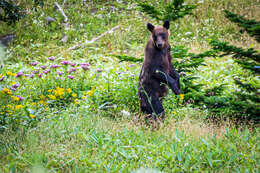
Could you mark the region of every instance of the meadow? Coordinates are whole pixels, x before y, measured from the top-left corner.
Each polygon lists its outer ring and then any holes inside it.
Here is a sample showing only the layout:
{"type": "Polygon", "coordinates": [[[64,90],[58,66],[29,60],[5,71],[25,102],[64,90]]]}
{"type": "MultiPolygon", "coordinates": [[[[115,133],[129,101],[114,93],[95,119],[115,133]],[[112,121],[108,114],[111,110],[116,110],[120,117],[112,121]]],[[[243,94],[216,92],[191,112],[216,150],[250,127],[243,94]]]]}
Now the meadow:
{"type": "MultiPolygon", "coordinates": [[[[146,28],[146,23],[150,22],[157,25],[162,25],[139,11],[135,1],[77,1],[49,0],[45,1],[43,7],[35,6],[33,1],[27,0],[23,1],[14,0],[26,10],[26,16],[15,24],[9,25],[3,21],[0,25],[0,35],[15,33],[17,37],[8,48],[0,48],[0,55],[0,82],[0,172],[259,172],[260,160],[260,146],[259,123],[255,122],[235,121],[224,111],[216,115],[205,107],[185,103],[183,97],[175,96],[171,91],[163,103],[166,113],[166,120],[155,128],[147,123],[141,115],[137,93],[138,78],[141,67],[141,62],[123,62],[112,55],[126,55],[138,58],[143,58],[145,45],[150,33],[146,28]],[[90,41],[117,25],[118,29],[110,32],[94,42],[90,41]],[[67,23],[54,2],[59,3],[68,18],[67,23]],[[49,24],[46,20],[46,16],[52,16],[56,21],[49,24]],[[77,45],[74,49],[70,48],[77,45]]],[[[197,53],[210,49],[208,42],[213,37],[243,47],[252,47],[259,51],[260,45],[246,33],[241,34],[237,25],[233,24],[224,17],[223,9],[227,9],[249,18],[260,21],[260,0],[203,0],[201,1],[186,1],[197,5],[192,14],[170,24],[171,33],[170,42],[172,46],[186,46],[189,52],[197,53]]],[[[236,76],[242,76],[246,80],[250,80],[259,86],[259,78],[253,76],[242,68],[229,56],[224,57],[206,58],[205,65],[198,68],[196,83],[202,84],[205,89],[223,84],[227,86],[223,92],[224,95],[232,95],[232,91],[239,90],[232,79],[236,76]]]]}

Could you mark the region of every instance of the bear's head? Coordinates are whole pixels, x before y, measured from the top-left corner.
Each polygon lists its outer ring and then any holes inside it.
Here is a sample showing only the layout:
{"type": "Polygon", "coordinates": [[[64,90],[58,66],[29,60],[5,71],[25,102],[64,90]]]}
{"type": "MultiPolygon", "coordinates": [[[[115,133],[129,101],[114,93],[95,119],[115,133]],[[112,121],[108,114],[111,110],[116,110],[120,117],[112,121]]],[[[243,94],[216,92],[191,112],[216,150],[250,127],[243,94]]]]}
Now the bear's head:
{"type": "Polygon", "coordinates": [[[166,48],[166,47],[168,44],[169,31],[168,31],[170,24],[171,23],[167,20],[166,20],[163,25],[164,26],[155,26],[150,23],[147,23],[147,27],[148,29],[152,34],[152,38],[155,45],[158,49],[162,49],[166,48]]]}

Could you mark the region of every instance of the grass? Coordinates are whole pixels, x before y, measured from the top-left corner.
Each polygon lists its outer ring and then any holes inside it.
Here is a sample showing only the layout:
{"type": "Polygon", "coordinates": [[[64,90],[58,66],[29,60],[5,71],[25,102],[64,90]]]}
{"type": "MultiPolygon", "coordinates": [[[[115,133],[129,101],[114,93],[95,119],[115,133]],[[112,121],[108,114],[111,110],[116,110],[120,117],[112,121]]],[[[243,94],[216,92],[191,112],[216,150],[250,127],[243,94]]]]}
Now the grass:
{"type": "MultiPolygon", "coordinates": [[[[145,22],[157,23],[138,11],[135,3],[110,1],[106,2],[96,1],[81,3],[77,1],[58,1],[68,16],[70,22],[66,28],[63,24],[63,16],[55,9],[53,0],[46,1],[43,8],[38,7],[36,11],[31,9],[33,3],[29,0],[17,2],[28,10],[26,17],[13,26],[9,26],[4,23],[0,25],[0,35],[15,32],[18,37],[8,50],[3,58],[4,66],[0,68],[0,74],[5,76],[4,80],[0,82],[0,115],[1,119],[0,148],[0,172],[146,172],[258,172],[260,163],[259,124],[248,125],[240,124],[235,124],[232,120],[222,119],[212,122],[207,119],[212,114],[203,108],[193,108],[188,105],[182,106],[182,100],[170,93],[163,102],[167,117],[164,123],[155,128],[147,125],[140,115],[137,91],[138,76],[141,67],[140,63],[120,62],[109,54],[124,54],[142,58],[145,44],[149,34],[145,26],[145,22]],[[120,29],[106,35],[96,42],[68,52],[68,48],[78,43],[94,38],[113,27],[120,24],[120,29]],[[4,88],[10,89],[14,82],[19,85],[16,91],[2,92],[4,88]],[[18,78],[13,75],[22,71],[26,74],[30,75],[39,70],[32,76],[18,78]],[[55,17],[57,21],[50,25],[44,20],[48,16],[55,17]],[[60,42],[65,34],[69,37],[66,43],[60,42]],[[81,66],[82,63],[89,63],[88,69],[84,70],[81,66]],[[70,61],[74,65],[62,65],[61,61],[70,61]],[[49,73],[44,73],[43,65],[50,69],[49,73]],[[62,66],[57,68],[50,68],[54,63],[62,66]],[[48,60],[52,56],[56,57],[55,61],[48,60]],[[39,62],[34,66],[29,64],[34,62],[39,62]],[[74,67],[77,71],[68,72],[74,67]],[[68,75],[76,77],[71,80],[68,75]],[[17,99],[18,95],[25,99],[17,99]],[[58,75],[58,71],[65,74],[58,75]],[[42,77],[38,76],[43,73],[42,77]]],[[[188,16],[171,24],[171,45],[186,45],[192,52],[197,53],[209,49],[208,39],[217,38],[244,47],[250,46],[260,50],[259,45],[246,34],[239,34],[237,26],[226,20],[222,12],[223,8],[231,10],[241,15],[245,15],[249,18],[260,19],[259,8],[254,0],[246,0],[212,1],[206,0],[200,2],[198,6],[194,11],[194,16],[188,16]]],[[[233,76],[242,76],[258,84],[259,80],[243,70],[230,57],[206,59],[206,66],[200,67],[198,73],[199,78],[197,82],[203,84],[206,89],[222,84],[226,84],[225,95],[229,95],[232,91],[237,90],[233,80],[233,76]]]]}

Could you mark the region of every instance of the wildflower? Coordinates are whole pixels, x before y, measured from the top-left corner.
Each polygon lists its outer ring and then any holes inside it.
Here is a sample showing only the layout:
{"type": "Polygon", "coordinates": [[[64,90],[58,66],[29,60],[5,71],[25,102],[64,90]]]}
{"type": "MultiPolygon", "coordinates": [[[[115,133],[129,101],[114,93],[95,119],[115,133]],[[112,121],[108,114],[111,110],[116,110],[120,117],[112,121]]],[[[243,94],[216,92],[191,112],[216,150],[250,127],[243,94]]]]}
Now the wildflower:
{"type": "Polygon", "coordinates": [[[86,96],[82,96],[82,99],[86,99],[86,96]]]}
{"type": "Polygon", "coordinates": [[[16,104],[15,109],[22,109],[23,107],[23,105],[17,105],[16,104]]]}
{"type": "Polygon", "coordinates": [[[81,63],[80,66],[81,66],[83,70],[89,70],[89,68],[90,64],[88,63],[81,63]]]}
{"type": "Polygon", "coordinates": [[[49,98],[53,100],[56,100],[56,96],[52,95],[48,95],[49,98]]]}
{"type": "Polygon", "coordinates": [[[37,105],[37,103],[36,102],[32,102],[31,105],[32,106],[37,105]]]}
{"type": "Polygon", "coordinates": [[[180,100],[183,100],[184,98],[184,94],[180,94],[179,97],[180,95],[180,100]]]}
{"type": "Polygon", "coordinates": [[[66,76],[71,79],[74,79],[75,77],[71,75],[66,76]]]}
{"type": "Polygon", "coordinates": [[[20,77],[24,75],[24,72],[18,72],[16,75],[16,77],[20,77]]]}
{"type": "Polygon", "coordinates": [[[44,100],[40,100],[39,103],[43,105],[46,105],[46,102],[44,100]]]}
{"type": "Polygon", "coordinates": [[[10,88],[12,91],[16,91],[18,89],[11,87],[10,88]]]}
{"type": "Polygon", "coordinates": [[[34,74],[29,75],[30,78],[33,78],[34,76],[34,74]]]}
{"type": "Polygon", "coordinates": [[[57,58],[54,56],[52,56],[47,58],[52,61],[53,61],[57,58]]]}
{"type": "Polygon", "coordinates": [[[76,98],[74,97],[77,97],[77,95],[78,94],[74,93],[73,92],[72,97],[76,98]]]}
{"type": "Polygon", "coordinates": [[[48,66],[44,65],[40,67],[43,69],[43,70],[47,68],[47,67],[48,66]]]}
{"type": "Polygon", "coordinates": [[[12,94],[11,90],[7,88],[3,88],[1,92],[7,94],[11,95],[12,94]]]}
{"type": "Polygon", "coordinates": [[[14,82],[11,87],[16,88],[18,88],[20,85],[14,82]]]}
{"type": "Polygon", "coordinates": [[[32,71],[33,74],[35,74],[39,73],[39,69],[32,71]]]}
{"type": "Polygon", "coordinates": [[[50,71],[51,70],[44,70],[43,73],[48,74],[50,71]]]}
{"type": "Polygon", "coordinates": [[[134,78],[135,76],[135,74],[131,74],[130,77],[134,78]]]}
{"type": "Polygon", "coordinates": [[[71,63],[69,64],[73,67],[76,66],[76,63],[71,63]]]}
{"type": "Polygon", "coordinates": [[[44,100],[45,98],[44,94],[43,96],[42,94],[40,97],[41,100],[44,100]]]}
{"type": "Polygon", "coordinates": [[[87,93],[86,94],[91,97],[94,93],[95,91],[94,86],[91,90],[87,91],[87,93]]]}
{"type": "Polygon", "coordinates": [[[12,105],[8,104],[10,105],[7,105],[8,108],[13,110],[14,109],[12,105]]]}
{"type": "Polygon", "coordinates": [[[50,92],[49,93],[53,91],[54,90],[50,89],[46,92],[50,92]]]}
{"type": "Polygon", "coordinates": [[[62,71],[59,72],[57,72],[60,76],[65,73],[62,71]]]}
{"type": "Polygon", "coordinates": [[[99,68],[98,67],[97,72],[99,72],[99,73],[103,71],[103,69],[99,68]]]}
{"type": "Polygon", "coordinates": [[[54,64],[49,67],[51,68],[56,68],[61,67],[61,66],[57,64],[54,64]]]}
{"type": "Polygon", "coordinates": [[[3,81],[5,77],[6,76],[0,75],[0,81],[3,81]]]}
{"type": "Polygon", "coordinates": [[[42,78],[43,74],[44,73],[41,73],[37,76],[40,78],[42,78]]]}
{"type": "Polygon", "coordinates": [[[17,97],[21,100],[20,101],[24,100],[24,97],[18,95],[17,97]]]}
{"type": "Polygon", "coordinates": [[[57,87],[55,91],[54,89],[54,95],[59,96],[65,95],[64,94],[64,88],[57,87]]]}
{"type": "Polygon", "coordinates": [[[71,68],[69,71],[69,73],[75,72],[77,69],[78,68],[71,68]]]}
{"type": "Polygon", "coordinates": [[[132,67],[136,67],[136,64],[130,64],[129,67],[131,68],[132,67]]]}
{"type": "Polygon", "coordinates": [[[69,88],[68,87],[67,91],[69,94],[73,91],[69,88]]]}
{"type": "Polygon", "coordinates": [[[71,63],[68,61],[61,61],[60,63],[64,65],[69,65],[71,63]]]}
{"type": "Polygon", "coordinates": [[[11,76],[16,76],[16,74],[9,71],[6,73],[6,75],[11,76]]]}
{"type": "Polygon", "coordinates": [[[75,99],[74,102],[76,104],[80,104],[80,101],[77,99],[75,99]]]}
{"type": "Polygon", "coordinates": [[[34,117],[35,119],[35,115],[31,114],[28,116],[33,119],[34,117]]]}
{"type": "Polygon", "coordinates": [[[19,97],[13,96],[10,97],[15,101],[19,101],[20,100],[19,97]]]}
{"type": "Polygon", "coordinates": [[[32,62],[31,65],[33,66],[35,66],[39,63],[37,62],[32,62]]]}

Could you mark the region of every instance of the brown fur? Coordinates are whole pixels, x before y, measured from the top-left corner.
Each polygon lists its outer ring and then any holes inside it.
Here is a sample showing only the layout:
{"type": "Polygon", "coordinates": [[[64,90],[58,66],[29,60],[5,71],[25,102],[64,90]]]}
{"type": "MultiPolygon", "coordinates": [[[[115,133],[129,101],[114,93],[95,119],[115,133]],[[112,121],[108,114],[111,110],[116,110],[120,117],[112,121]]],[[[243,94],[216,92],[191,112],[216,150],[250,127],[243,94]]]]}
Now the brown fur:
{"type": "Polygon", "coordinates": [[[175,88],[174,93],[179,94],[180,92],[176,85],[179,89],[179,83],[174,86],[179,77],[176,72],[173,68],[171,62],[172,58],[170,52],[170,46],[168,38],[169,36],[169,32],[167,26],[165,27],[158,26],[154,27],[153,25],[149,24],[147,26],[151,32],[151,36],[148,41],[146,45],[145,52],[145,56],[141,72],[139,78],[139,93],[138,91],[141,106],[141,110],[146,113],[151,114],[153,111],[157,114],[165,113],[164,112],[160,99],[168,94],[168,90],[166,85],[170,85],[170,89],[175,88]]]}

